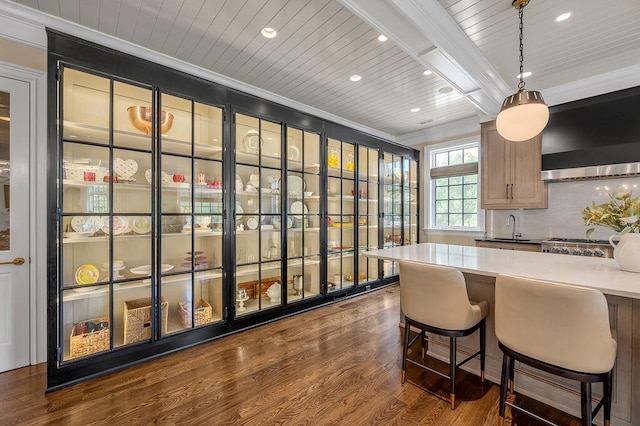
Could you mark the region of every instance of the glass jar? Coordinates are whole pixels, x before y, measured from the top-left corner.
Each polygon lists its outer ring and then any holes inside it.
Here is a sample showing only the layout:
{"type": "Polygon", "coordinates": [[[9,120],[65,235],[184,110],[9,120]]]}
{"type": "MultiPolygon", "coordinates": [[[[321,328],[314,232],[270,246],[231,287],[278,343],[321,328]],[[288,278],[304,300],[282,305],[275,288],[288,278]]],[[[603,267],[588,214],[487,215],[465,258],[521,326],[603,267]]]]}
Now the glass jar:
{"type": "Polygon", "coordinates": [[[346,167],[346,169],[350,171],[354,171],[355,169],[355,165],[354,156],[353,152],[348,152],[346,167]]]}
{"type": "Polygon", "coordinates": [[[335,147],[329,147],[328,162],[328,166],[334,168],[339,168],[339,150],[335,147]]]}

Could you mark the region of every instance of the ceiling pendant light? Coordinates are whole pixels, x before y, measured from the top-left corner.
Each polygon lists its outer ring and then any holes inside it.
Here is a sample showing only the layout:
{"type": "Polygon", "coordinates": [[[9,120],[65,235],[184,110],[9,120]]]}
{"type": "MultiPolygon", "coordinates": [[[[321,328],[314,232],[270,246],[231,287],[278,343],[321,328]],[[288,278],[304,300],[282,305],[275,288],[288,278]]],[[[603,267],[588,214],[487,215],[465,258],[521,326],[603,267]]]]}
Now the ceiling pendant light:
{"type": "Polygon", "coordinates": [[[519,17],[520,45],[519,43],[520,53],[520,81],[518,85],[518,92],[505,98],[496,120],[497,131],[504,138],[511,141],[522,141],[530,139],[538,135],[543,130],[547,123],[549,118],[549,110],[542,97],[541,93],[537,91],[526,91],[523,73],[523,10],[530,0],[513,0],[512,4],[514,8],[518,9],[519,17]]]}

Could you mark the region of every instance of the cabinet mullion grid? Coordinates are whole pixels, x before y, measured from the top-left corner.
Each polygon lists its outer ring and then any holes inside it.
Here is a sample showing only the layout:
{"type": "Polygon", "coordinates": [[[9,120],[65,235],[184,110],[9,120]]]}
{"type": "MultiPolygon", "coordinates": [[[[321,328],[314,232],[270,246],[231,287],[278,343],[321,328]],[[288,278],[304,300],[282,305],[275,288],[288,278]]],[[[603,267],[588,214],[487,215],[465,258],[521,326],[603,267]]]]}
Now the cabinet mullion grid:
{"type": "MultiPolygon", "coordinates": [[[[287,226],[286,215],[288,208],[288,189],[287,187],[286,197],[282,195],[282,190],[280,196],[279,208],[280,222],[280,264],[281,270],[280,274],[281,290],[281,304],[284,305],[288,304],[288,299],[287,282],[288,278],[287,274],[288,256],[288,247],[287,240],[289,235],[287,226]]],[[[281,148],[280,146],[281,175],[288,176],[288,155],[286,155],[288,142],[288,126],[280,122],[281,148]]]]}
{"type": "Polygon", "coordinates": [[[196,208],[195,201],[195,182],[196,178],[195,161],[195,124],[195,104],[192,98],[191,103],[191,182],[191,259],[191,269],[190,273],[191,277],[191,307],[190,311],[191,321],[191,328],[195,328],[195,306],[196,302],[195,287],[195,262],[197,256],[195,252],[195,231],[196,217],[195,212],[196,208]]]}
{"type": "Polygon", "coordinates": [[[60,365],[63,360],[64,330],[64,307],[63,280],[63,219],[64,215],[63,208],[64,204],[63,201],[64,186],[63,182],[64,174],[63,164],[64,152],[63,134],[64,120],[64,91],[60,89],[61,80],[64,78],[64,64],[58,63],[58,79],[57,83],[58,93],[58,103],[57,108],[59,112],[57,129],[58,167],[58,176],[57,213],[57,235],[58,239],[57,256],[57,299],[59,299],[57,313],[57,364],[60,365]]]}
{"type": "Polygon", "coordinates": [[[114,156],[114,104],[114,79],[110,77],[109,82],[110,89],[109,94],[109,102],[110,106],[109,111],[109,173],[110,178],[108,184],[109,198],[109,227],[110,231],[109,236],[109,305],[110,349],[114,349],[114,341],[115,337],[114,328],[114,310],[113,271],[114,247],[113,239],[114,237],[113,226],[114,201],[113,196],[114,192],[112,175],[114,176],[113,164],[114,156]]]}

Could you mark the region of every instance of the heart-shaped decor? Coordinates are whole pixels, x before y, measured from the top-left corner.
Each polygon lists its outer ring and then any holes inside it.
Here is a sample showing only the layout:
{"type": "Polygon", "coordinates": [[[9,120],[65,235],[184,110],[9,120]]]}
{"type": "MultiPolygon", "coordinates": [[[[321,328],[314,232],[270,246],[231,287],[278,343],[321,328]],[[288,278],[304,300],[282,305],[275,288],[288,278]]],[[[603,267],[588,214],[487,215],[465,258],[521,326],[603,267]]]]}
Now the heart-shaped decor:
{"type": "Polygon", "coordinates": [[[132,160],[133,159],[124,160],[120,158],[114,158],[113,168],[118,177],[124,179],[130,179],[134,176],[138,169],[138,165],[136,161],[132,160]]]}

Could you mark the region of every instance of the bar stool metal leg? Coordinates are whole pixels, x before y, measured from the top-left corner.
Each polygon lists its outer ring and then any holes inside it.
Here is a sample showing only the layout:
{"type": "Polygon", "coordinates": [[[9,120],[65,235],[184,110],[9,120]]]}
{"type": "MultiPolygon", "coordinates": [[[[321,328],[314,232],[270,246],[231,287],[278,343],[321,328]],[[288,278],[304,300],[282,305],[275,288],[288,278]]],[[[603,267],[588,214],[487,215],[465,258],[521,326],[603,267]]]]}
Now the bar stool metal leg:
{"type": "Polygon", "coordinates": [[[455,407],[455,393],[456,371],[457,368],[456,363],[456,337],[450,337],[450,401],[452,411],[455,407]]]}
{"type": "Polygon", "coordinates": [[[486,349],[486,321],[483,322],[480,328],[480,348],[481,354],[480,352],[481,375],[481,382],[484,383],[485,375],[485,363],[486,353],[485,355],[486,349]]]}
{"type": "Polygon", "coordinates": [[[509,356],[504,353],[502,364],[501,382],[500,393],[500,398],[499,413],[500,417],[504,418],[505,412],[506,400],[507,394],[508,374],[509,356]]]}
{"type": "Polygon", "coordinates": [[[405,381],[408,349],[410,337],[410,325],[408,321],[405,321],[405,327],[403,347],[402,370],[402,379],[401,381],[404,385],[405,381]]]}
{"type": "Polygon", "coordinates": [[[612,388],[612,370],[607,375],[603,382],[603,391],[604,393],[603,397],[606,398],[604,404],[604,426],[609,426],[611,417],[611,406],[612,400],[611,402],[612,388]]]}
{"type": "Polygon", "coordinates": [[[582,426],[592,426],[592,406],[591,383],[581,382],[581,408],[582,426]]]}

